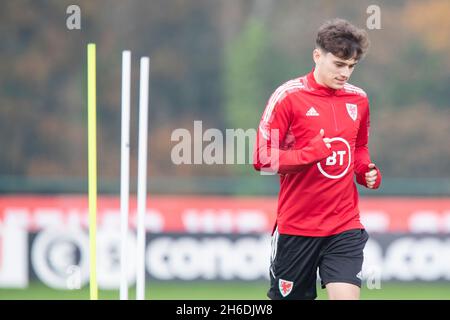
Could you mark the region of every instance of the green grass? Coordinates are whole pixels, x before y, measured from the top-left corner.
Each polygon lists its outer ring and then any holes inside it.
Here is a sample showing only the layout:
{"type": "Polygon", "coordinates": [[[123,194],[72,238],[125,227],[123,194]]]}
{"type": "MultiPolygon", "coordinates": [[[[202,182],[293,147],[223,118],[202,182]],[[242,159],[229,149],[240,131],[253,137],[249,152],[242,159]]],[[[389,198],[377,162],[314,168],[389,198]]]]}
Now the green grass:
{"type": "MultiPolygon", "coordinates": [[[[250,283],[236,282],[202,282],[190,283],[168,282],[150,282],[147,286],[146,299],[153,299],[178,300],[195,300],[199,299],[208,300],[246,299],[251,300],[262,300],[266,299],[267,283],[263,282],[254,282],[250,283]]],[[[361,294],[361,299],[378,299],[382,300],[401,299],[413,300],[418,299],[424,300],[429,299],[450,299],[450,283],[425,284],[421,283],[384,283],[380,289],[376,290],[370,290],[363,287],[361,294]]],[[[0,299],[22,299],[26,300],[31,299],[56,299],[60,300],[73,299],[89,299],[89,288],[85,287],[80,290],[55,290],[38,283],[31,283],[28,289],[21,290],[13,289],[0,289],[0,299]]],[[[118,290],[103,290],[99,292],[99,299],[119,299],[119,294],[118,290]]],[[[318,299],[326,299],[326,290],[318,289],[318,299]]],[[[130,292],[130,299],[134,299],[135,295],[134,288],[130,292]]]]}

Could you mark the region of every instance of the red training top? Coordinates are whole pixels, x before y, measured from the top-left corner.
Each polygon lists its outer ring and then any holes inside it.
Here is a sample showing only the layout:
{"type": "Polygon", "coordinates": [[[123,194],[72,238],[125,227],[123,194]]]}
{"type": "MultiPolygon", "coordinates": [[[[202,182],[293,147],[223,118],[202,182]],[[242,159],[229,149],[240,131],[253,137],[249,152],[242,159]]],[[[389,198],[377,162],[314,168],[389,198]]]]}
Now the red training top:
{"type": "MultiPolygon", "coordinates": [[[[276,224],[280,234],[308,236],[328,236],[352,229],[363,228],[359,216],[357,187],[354,182],[354,174],[359,184],[366,186],[365,173],[369,171],[370,156],[368,148],[369,126],[369,102],[366,94],[362,89],[346,83],[343,88],[336,90],[320,85],[315,81],[313,71],[305,76],[286,82],[274,92],[268,102],[259,126],[253,164],[256,170],[276,172],[280,175],[280,189],[276,224]],[[331,139],[331,149],[327,148],[320,133],[320,129],[324,129],[324,136],[331,139]]],[[[381,182],[381,175],[377,167],[378,175],[374,188],[378,188],[381,182]]]]}

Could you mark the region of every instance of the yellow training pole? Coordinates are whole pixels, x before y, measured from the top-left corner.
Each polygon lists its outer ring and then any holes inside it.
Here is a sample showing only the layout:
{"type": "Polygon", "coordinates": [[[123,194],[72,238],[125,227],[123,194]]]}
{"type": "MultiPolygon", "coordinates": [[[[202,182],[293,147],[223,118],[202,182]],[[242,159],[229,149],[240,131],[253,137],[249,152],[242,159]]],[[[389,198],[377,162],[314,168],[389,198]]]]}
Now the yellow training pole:
{"type": "Polygon", "coordinates": [[[90,300],[98,300],[98,292],[96,262],[96,231],[97,223],[96,219],[97,213],[97,161],[96,132],[96,49],[95,44],[90,43],[87,48],[88,60],[87,58],[88,74],[88,187],[89,209],[89,232],[90,272],[90,300]]]}

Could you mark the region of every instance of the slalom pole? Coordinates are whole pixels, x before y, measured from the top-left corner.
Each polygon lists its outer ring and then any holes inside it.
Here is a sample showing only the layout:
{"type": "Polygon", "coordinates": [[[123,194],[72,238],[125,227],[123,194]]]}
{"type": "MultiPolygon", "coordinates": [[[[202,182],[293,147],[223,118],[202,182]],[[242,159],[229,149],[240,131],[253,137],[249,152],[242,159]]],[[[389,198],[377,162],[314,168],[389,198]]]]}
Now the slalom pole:
{"type": "Polygon", "coordinates": [[[140,82],[139,105],[139,125],[138,148],[138,175],[137,198],[137,211],[138,215],[137,220],[137,244],[136,261],[137,265],[136,274],[136,300],[145,300],[145,224],[146,204],[147,190],[146,192],[147,178],[147,152],[148,130],[148,105],[149,83],[149,71],[150,59],[147,57],[142,57],[140,61],[140,82]]]}
{"type": "Polygon", "coordinates": [[[120,194],[121,226],[121,254],[120,263],[121,267],[120,280],[120,300],[128,300],[128,258],[127,252],[128,248],[129,216],[129,188],[130,172],[129,168],[130,148],[130,90],[131,82],[130,78],[131,68],[131,51],[123,51],[122,56],[122,95],[121,106],[122,110],[121,123],[121,171],[120,194]]]}
{"type": "Polygon", "coordinates": [[[87,47],[87,53],[88,91],[87,89],[88,97],[88,191],[89,213],[89,248],[90,258],[89,262],[90,270],[90,300],[98,300],[97,269],[96,235],[97,223],[97,157],[96,134],[96,48],[95,44],[91,43],[87,47]]]}

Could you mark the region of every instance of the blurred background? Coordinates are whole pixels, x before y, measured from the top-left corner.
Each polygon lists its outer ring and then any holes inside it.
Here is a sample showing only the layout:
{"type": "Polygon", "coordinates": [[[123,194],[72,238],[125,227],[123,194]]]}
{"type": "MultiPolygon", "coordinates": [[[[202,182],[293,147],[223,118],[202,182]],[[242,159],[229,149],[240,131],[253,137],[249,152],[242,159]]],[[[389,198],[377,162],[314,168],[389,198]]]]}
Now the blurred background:
{"type": "MultiPolygon", "coordinates": [[[[265,299],[268,280],[267,263],[271,229],[276,211],[278,180],[277,176],[259,176],[250,163],[239,165],[175,165],[171,159],[173,131],[182,127],[194,133],[194,121],[202,121],[203,129],[256,129],[267,101],[274,90],[286,81],[309,72],[313,68],[312,54],[317,29],[327,19],[341,17],[367,30],[371,41],[369,53],[357,67],[350,82],[368,92],[371,104],[371,125],[370,148],[373,161],[381,168],[384,179],[382,187],[375,192],[361,189],[361,216],[373,238],[366,249],[363,299],[450,299],[450,89],[450,2],[446,0],[405,1],[386,2],[376,1],[216,0],[48,1],[2,0],[0,15],[0,241],[0,299],[87,299],[86,232],[66,231],[86,226],[87,194],[87,162],[86,47],[89,42],[97,43],[97,94],[99,217],[101,244],[99,263],[106,277],[100,280],[100,297],[117,299],[118,239],[109,239],[117,225],[119,216],[121,50],[132,50],[131,190],[136,191],[139,56],[151,57],[149,121],[147,247],[148,299],[265,299]],[[72,30],[66,25],[72,14],[66,11],[71,4],[80,8],[81,28],[72,30]],[[370,5],[379,6],[381,29],[368,29],[366,24],[374,12],[367,12],[370,5]],[[71,280],[76,282],[78,274],[81,282],[81,289],[69,290],[71,280]],[[235,252],[243,254],[240,262],[229,263],[235,252]],[[261,254],[254,257],[255,247],[261,254]]],[[[192,144],[203,137],[192,135],[192,144]]],[[[319,290],[319,298],[325,298],[324,290],[319,290]]]]}

